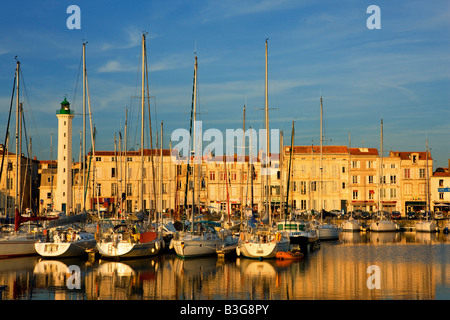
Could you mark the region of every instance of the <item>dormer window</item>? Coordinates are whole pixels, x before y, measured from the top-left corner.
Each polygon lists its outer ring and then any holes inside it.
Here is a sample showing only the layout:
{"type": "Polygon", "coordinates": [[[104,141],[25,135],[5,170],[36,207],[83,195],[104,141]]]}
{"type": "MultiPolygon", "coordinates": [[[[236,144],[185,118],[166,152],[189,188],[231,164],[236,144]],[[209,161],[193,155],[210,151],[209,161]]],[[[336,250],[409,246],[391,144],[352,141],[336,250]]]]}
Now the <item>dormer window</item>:
{"type": "Polygon", "coordinates": [[[413,154],[415,155],[412,155],[412,161],[413,163],[417,163],[417,155],[413,154]]]}

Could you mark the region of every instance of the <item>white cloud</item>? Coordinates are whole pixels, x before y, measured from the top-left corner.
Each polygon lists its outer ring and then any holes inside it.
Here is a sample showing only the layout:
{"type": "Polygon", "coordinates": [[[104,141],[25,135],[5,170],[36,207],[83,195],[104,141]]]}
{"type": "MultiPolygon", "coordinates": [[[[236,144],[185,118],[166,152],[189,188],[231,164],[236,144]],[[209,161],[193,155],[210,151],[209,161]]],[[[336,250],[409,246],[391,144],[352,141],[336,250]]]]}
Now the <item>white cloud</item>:
{"type": "Polygon", "coordinates": [[[127,72],[136,71],[136,68],[124,64],[116,60],[111,60],[107,62],[105,62],[107,63],[96,70],[100,73],[120,72],[127,72]]]}

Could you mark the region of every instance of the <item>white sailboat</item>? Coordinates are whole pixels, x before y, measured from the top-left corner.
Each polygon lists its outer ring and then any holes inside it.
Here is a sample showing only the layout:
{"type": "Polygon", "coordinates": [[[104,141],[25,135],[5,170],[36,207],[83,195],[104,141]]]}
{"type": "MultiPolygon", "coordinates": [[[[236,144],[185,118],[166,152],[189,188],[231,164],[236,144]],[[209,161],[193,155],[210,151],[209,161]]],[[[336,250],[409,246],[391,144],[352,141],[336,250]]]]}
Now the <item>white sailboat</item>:
{"type": "Polygon", "coordinates": [[[202,155],[196,153],[197,143],[202,143],[196,140],[196,116],[197,94],[197,75],[198,67],[197,56],[195,56],[194,79],[192,109],[193,125],[192,156],[193,162],[193,196],[191,220],[188,230],[177,233],[171,241],[169,248],[173,248],[178,256],[182,258],[187,258],[211,255],[216,254],[216,251],[222,247],[224,243],[223,232],[220,236],[214,226],[201,221],[194,223],[194,219],[196,204],[195,190],[197,189],[196,180],[196,163],[198,159],[202,160],[202,155]]]}
{"type": "Polygon", "coordinates": [[[87,250],[94,249],[96,245],[96,241],[94,234],[74,228],[68,227],[58,228],[50,230],[46,230],[45,238],[36,243],[35,244],[35,250],[40,256],[48,258],[52,257],[53,258],[73,257],[85,255],[87,250]]]}
{"type": "MultiPolygon", "coordinates": [[[[15,175],[15,212],[14,225],[2,225],[0,231],[0,258],[9,258],[22,256],[37,255],[34,245],[39,239],[41,228],[30,223],[26,225],[22,223],[29,221],[46,220],[50,218],[32,217],[30,214],[27,218],[21,214],[22,210],[22,190],[21,186],[22,184],[21,165],[22,161],[21,156],[22,126],[18,124],[22,122],[22,103],[19,102],[20,98],[19,92],[20,66],[20,62],[16,59],[17,63],[14,82],[13,97],[14,99],[14,89],[16,92],[16,161],[16,172],[19,173],[15,175]]],[[[11,100],[11,104],[6,136],[8,138],[9,124],[9,120],[11,115],[13,100],[11,100]]],[[[3,152],[3,156],[9,151],[6,144],[3,152]]],[[[0,167],[3,170],[3,162],[0,167]]],[[[1,170],[0,172],[0,180],[1,178],[1,170]]]]}
{"type": "Polygon", "coordinates": [[[436,221],[433,219],[430,220],[430,216],[431,214],[429,206],[430,206],[429,195],[430,197],[429,188],[429,182],[428,161],[428,138],[426,141],[426,196],[426,200],[427,204],[426,213],[426,220],[422,220],[420,221],[415,224],[415,228],[416,232],[437,232],[438,230],[436,221]]]}
{"type": "Polygon", "coordinates": [[[400,230],[399,225],[392,221],[387,219],[383,211],[383,186],[384,182],[383,175],[383,121],[381,118],[381,127],[380,150],[380,164],[379,168],[380,172],[379,178],[380,184],[379,201],[379,205],[380,211],[378,211],[378,220],[374,221],[370,224],[370,231],[375,232],[395,232],[400,230]]]}
{"type": "Polygon", "coordinates": [[[290,241],[289,237],[285,231],[277,232],[272,226],[272,220],[270,207],[271,205],[269,199],[270,189],[269,176],[270,172],[269,163],[270,152],[269,127],[268,104],[268,69],[267,40],[266,38],[265,47],[265,109],[266,143],[266,164],[267,168],[266,177],[266,185],[267,189],[266,198],[266,213],[269,221],[268,225],[263,225],[259,224],[256,226],[248,225],[246,230],[241,231],[238,245],[236,249],[237,256],[243,256],[247,258],[261,259],[276,258],[277,252],[290,250],[290,241]]]}
{"type": "Polygon", "coordinates": [[[320,173],[319,196],[319,203],[322,208],[321,213],[320,222],[317,227],[318,232],[319,240],[335,240],[339,239],[339,237],[341,230],[339,227],[334,224],[329,223],[323,221],[323,212],[324,210],[321,201],[322,187],[323,179],[322,181],[323,167],[323,131],[322,127],[323,117],[323,113],[322,96],[320,99],[320,173]]]}
{"type": "MultiPolygon", "coordinates": [[[[149,217],[149,221],[145,223],[129,219],[124,222],[120,220],[114,224],[107,220],[99,222],[107,226],[99,233],[96,247],[102,257],[109,258],[134,258],[150,256],[158,254],[165,244],[160,230],[152,228],[149,217]]],[[[145,76],[148,71],[146,63],[146,36],[144,32],[142,36],[142,76],[141,99],[141,168],[140,199],[139,203],[141,211],[143,210],[143,162],[144,157],[143,153],[144,145],[144,113],[145,91],[144,87],[145,81],[145,76]]]]}
{"type": "Polygon", "coordinates": [[[361,231],[362,225],[358,220],[353,218],[353,215],[351,215],[348,219],[343,222],[341,226],[342,231],[347,232],[357,232],[361,231]]]}
{"type": "Polygon", "coordinates": [[[301,252],[306,253],[318,247],[318,233],[316,228],[311,227],[310,222],[301,220],[293,217],[292,213],[288,214],[287,210],[289,201],[290,185],[294,140],[294,123],[293,121],[292,126],[291,142],[290,157],[288,173],[286,202],[285,209],[285,219],[280,219],[276,225],[277,230],[281,232],[287,232],[290,242],[291,249],[300,249],[301,252]]]}

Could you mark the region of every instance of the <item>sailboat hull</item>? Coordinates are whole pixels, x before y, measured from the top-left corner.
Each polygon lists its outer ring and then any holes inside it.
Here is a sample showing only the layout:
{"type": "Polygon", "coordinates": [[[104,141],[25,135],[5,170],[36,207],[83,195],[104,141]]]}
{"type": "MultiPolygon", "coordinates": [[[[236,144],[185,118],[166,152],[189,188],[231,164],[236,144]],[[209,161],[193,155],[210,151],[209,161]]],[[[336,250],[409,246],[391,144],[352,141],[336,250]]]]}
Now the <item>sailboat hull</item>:
{"type": "Polygon", "coordinates": [[[192,236],[188,234],[178,239],[173,239],[171,243],[177,255],[182,258],[189,258],[193,257],[206,256],[216,254],[217,250],[223,247],[224,242],[221,238],[214,234],[205,234],[201,236],[192,236]]]}
{"type": "Polygon", "coordinates": [[[375,232],[394,232],[399,231],[399,226],[395,223],[391,221],[375,221],[370,224],[370,231],[375,232]]]}
{"type": "Polygon", "coordinates": [[[134,243],[128,241],[112,242],[97,242],[96,248],[101,256],[105,258],[137,258],[150,256],[157,255],[163,246],[163,240],[156,239],[153,241],[142,243],[138,242],[134,243]]]}
{"type": "Polygon", "coordinates": [[[432,221],[423,221],[416,223],[415,228],[416,228],[416,232],[437,232],[438,229],[437,226],[436,222],[432,221]]]}
{"type": "Polygon", "coordinates": [[[0,259],[5,258],[12,258],[16,257],[36,255],[37,253],[35,249],[35,244],[37,241],[37,239],[33,239],[19,238],[16,239],[12,238],[6,239],[0,239],[0,259]]]}
{"type": "Polygon", "coordinates": [[[323,224],[318,227],[318,230],[319,240],[335,240],[339,239],[339,237],[341,229],[334,225],[327,224],[323,224]]]}
{"type": "Polygon", "coordinates": [[[281,251],[286,252],[290,250],[290,240],[283,239],[277,242],[275,241],[263,243],[261,242],[240,242],[236,250],[238,256],[242,256],[247,258],[256,259],[269,259],[276,258],[276,254],[281,251]]]}
{"type": "Polygon", "coordinates": [[[342,231],[347,232],[357,232],[361,231],[361,225],[358,221],[354,220],[348,220],[343,222],[341,227],[342,231]]]}
{"type": "Polygon", "coordinates": [[[95,238],[90,239],[82,240],[73,242],[63,243],[59,243],[39,242],[35,244],[35,249],[38,254],[43,257],[73,257],[85,255],[87,250],[95,248],[96,244],[95,238]]]}

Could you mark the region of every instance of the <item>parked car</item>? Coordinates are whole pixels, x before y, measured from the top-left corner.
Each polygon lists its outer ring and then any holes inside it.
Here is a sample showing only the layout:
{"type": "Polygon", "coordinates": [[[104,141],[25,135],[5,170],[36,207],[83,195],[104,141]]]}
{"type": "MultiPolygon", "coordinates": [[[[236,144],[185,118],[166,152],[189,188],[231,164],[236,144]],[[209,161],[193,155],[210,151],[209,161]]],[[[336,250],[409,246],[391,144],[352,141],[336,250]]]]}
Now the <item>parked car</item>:
{"type": "Polygon", "coordinates": [[[401,213],[398,211],[393,211],[391,214],[391,219],[401,219],[401,213]]]}
{"type": "Polygon", "coordinates": [[[423,211],[425,212],[422,212],[422,219],[430,219],[431,217],[431,212],[427,211],[423,211]]]}
{"type": "Polygon", "coordinates": [[[360,216],[362,220],[363,219],[369,219],[371,218],[371,214],[369,212],[365,211],[363,211],[360,216]]]}
{"type": "Polygon", "coordinates": [[[407,219],[416,219],[416,213],[413,211],[409,211],[407,214],[407,219]]]}
{"type": "Polygon", "coordinates": [[[339,210],[335,209],[333,210],[331,210],[330,213],[334,215],[337,218],[341,218],[343,217],[343,213],[339,210]]]}
{"type": "Polygon", "coordinates": [[[443,212],[439,211],[438,211],[434,213],[434,219],[435,219],[439,220],[444,218],[444,216],[443,212]]]}

